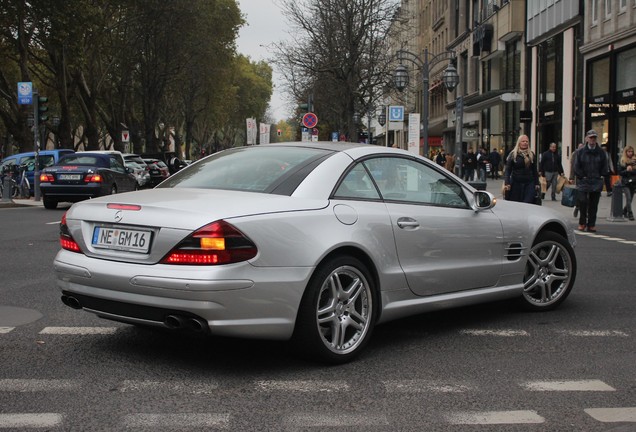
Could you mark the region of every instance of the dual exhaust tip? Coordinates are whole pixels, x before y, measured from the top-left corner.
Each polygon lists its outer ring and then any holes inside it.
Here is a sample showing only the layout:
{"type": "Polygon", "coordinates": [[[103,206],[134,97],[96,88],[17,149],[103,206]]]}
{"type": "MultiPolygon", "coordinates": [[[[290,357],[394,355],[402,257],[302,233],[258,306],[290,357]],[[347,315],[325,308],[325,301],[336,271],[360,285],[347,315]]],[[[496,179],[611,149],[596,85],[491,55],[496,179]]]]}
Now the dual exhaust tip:
{"type": "MultiPolygon", "coordinates": [[[[176,330],[177,329],[185,329],[197,332],[205,332],[209,331],[208,323],[201,318],[189,316],[171,315],[167,315],[164,320],[163,323],[167,328],[176,330]]],[[[76,297],[68,295],[62,295],[61,299],[64,304],[74,309],[78,310],[83,308],[80,302],[76,297]]]]}
{"type": "Polygon", "coordinates": [[[200,318],[194,317],[186,317],[178,315],[167,315],[164,321],[165,326],[171,329],[186,329],[191,330],[197,332],[205,332],[209,330],[208,325],[206,321],[200,318]]]}

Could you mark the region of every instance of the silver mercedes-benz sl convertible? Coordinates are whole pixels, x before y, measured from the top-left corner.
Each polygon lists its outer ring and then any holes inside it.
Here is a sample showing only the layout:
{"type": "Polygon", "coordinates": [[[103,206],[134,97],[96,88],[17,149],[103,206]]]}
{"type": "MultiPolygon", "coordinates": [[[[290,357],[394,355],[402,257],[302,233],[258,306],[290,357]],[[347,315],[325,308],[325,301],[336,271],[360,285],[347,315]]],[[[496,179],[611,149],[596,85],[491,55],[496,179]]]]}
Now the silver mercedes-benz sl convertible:
{"type": "Polygon", "coordinates": [[[516,297],[521,305],[534,310],[552,310],[568,297],[576,277],[575,238],[571,227],[555,212],[537,205],[497,201],[490,192],[477,190],[431,161],[402,150],[369,145],[334,143],[285,143],[229,149],[201,159],[149,190],[107,196],[74,204],[65,214],[60,225],[61,248],[53,264],[64,304],[89,311],[103,318],[139,325],[206,332],[214,335],[292,340],[300,352],[333,364],[349,361],[363,350],[377,324],[422,312],[516,297]]]}

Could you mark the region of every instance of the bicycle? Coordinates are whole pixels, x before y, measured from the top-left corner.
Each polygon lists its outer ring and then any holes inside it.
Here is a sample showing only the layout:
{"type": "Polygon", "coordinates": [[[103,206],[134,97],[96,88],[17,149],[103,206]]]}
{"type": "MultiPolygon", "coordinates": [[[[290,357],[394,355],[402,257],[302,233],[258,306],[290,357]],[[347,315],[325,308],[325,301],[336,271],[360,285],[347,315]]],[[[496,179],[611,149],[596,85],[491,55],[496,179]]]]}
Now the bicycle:
{"type": "Polygon", "coordinates": [[[0,187],[0,197],[2,197],[4,192],[4,177],[8,176],[10,180],[10,194],[11,198],[23,198],[27,199],[30,198],[30,183],[26,175],[27,165],[24,164],[19,166],[11,166],[3,172],[2,183],[0,187]],[[17,177],[19,180],[15,181],[17,177]]]}

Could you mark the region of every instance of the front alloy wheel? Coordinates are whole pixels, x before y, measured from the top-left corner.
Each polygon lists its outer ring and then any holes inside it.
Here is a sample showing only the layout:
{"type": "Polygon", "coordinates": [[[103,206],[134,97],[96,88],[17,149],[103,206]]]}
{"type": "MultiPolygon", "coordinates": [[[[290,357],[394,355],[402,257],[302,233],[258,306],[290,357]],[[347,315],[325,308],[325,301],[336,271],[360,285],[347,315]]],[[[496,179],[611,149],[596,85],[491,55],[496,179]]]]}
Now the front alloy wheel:
{"type": "Polygon", "coordinates": [[[576,273],[576,260],[573,249],[566,239],[556,233],[546,232],[540,234],[531,249],[529,254],[524,277],[523,300],[526,307],[533,310],[552,310],[567,298],[574,284],[576,273]]]}
{"type": "Polygon", "coordinates": [[[368,271],[362,263],[353,257],[337,257],[322,265],[312,279],[303,298],[299,312],[294,337],[296,343],[304,353],[331,363],[343,363],[349,361],[359,353],[369,340],[375,321],[375,307],[373,283],[368,271]]]}

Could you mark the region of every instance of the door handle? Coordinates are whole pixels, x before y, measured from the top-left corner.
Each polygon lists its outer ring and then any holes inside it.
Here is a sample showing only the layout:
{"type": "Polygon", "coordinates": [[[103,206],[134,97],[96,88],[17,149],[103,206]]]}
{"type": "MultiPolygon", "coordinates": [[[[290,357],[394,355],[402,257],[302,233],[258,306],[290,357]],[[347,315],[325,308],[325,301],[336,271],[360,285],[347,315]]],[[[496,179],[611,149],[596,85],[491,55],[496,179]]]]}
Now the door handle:
{"type": "Polygon", "coordinates": [[[398,227],[399,227],[403,229],[414,229],[419,227],[419,223],[414,219],[406,217],[402,218],[399,218],[397,222],[398,227]]]}

